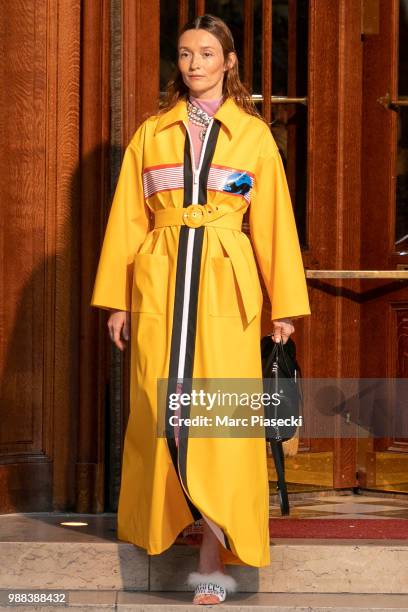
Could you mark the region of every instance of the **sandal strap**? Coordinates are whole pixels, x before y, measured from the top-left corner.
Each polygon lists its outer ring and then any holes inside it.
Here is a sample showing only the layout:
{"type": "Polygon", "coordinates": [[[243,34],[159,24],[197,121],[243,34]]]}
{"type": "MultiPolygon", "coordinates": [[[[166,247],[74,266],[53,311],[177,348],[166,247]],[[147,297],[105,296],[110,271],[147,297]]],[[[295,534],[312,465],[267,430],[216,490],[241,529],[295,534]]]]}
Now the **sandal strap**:
{"type": "Polygon", "coordinates": [[[218,584],[209,582],[204,584],[204,582],[197,585],[195,589],[195,595],[215,595],[220,597],[222,602],[226,597],[226,592],[225,588],[218,584]]]}

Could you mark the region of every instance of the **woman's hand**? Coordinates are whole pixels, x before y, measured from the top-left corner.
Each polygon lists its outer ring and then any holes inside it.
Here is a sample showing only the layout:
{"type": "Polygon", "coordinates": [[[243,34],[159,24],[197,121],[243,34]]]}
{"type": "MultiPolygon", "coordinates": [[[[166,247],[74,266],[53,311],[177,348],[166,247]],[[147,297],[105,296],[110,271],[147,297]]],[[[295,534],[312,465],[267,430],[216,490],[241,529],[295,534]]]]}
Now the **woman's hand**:
{"type": "Polygon", "coordinates": [[[122,338],[127,341],[129,340],[129,330],[130,316],[129,312],[125,311],[115,311],[109,318],[107,323],[109,330],[109,334],[111,339],[122,352],[127,346],[121,341],[120,336],[122,331],[122,338]]]}
{"type": "Polygon", "coordinates": [[[271,335],[275,342],[280,342],[282,338],[282,341],[284,345],[290,336],[295,330],[292,320],[288,318],[283,318],[273,321],[274,330],[271,335]]]}

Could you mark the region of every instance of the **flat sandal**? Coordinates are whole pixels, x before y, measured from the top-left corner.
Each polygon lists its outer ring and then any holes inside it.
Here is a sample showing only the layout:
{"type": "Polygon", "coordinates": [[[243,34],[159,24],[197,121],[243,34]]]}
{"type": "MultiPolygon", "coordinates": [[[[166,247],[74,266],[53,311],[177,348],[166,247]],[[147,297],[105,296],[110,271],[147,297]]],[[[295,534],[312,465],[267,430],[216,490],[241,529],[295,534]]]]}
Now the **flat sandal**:
{"type": "Polygon", "coordinates": [[[234,578],[219,571],[218,571],[207,574],[202,574],[198,572],[193,572],[189,574],[187,581],[188,585],[195,588],[193,603],[200,605],[211,605],[221,603],[225,601],[227,592],[235,592],[237,588],[237,584],[234,578]],[[206,601],[199,601],[204,599],[205,597],[206,601]]]}

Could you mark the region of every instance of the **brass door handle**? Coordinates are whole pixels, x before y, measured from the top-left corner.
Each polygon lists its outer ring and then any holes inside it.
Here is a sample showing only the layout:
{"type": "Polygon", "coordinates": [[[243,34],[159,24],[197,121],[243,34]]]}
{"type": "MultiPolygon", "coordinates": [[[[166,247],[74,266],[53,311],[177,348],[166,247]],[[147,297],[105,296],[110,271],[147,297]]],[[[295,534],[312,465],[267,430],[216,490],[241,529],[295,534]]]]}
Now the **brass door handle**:
{"type": "Polygon", "coordinates": [[[306,278],[331,279],[329,278],[338,279],[408,279],[408,269],[402,270],[403,269],[397,270],[319,270],[305,269],[306,278]]]}
{"type": "Polygon", "coordinates": [[[386,93],[385,95],[377,99],[377,102],[386,108],[392,110],[396,110],[400,107],[408,106],[408,96],[403,96],[394,100],[392,100],[390,93],[386,93]]]}
{"type": "MultiPolygon", "coordinates": [[[[298,103],[307,106],[308,101],[307,97],[298,97],[276,96],[271,96],[271,104],[291,104],[298,103]]],[[[264,98],[262,94],[252,94],[251,97],[252,101],[256,103],[258,102],[262,102],[264,98]]]]}

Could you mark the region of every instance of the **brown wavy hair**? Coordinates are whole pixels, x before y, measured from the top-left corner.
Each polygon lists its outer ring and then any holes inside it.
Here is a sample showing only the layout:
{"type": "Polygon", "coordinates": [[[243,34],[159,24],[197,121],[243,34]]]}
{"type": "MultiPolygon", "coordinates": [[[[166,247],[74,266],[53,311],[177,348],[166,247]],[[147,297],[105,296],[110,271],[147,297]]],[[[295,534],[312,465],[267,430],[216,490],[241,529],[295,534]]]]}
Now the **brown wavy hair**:
{"type": "MultiPolygon", "coordinates": [[[[231,31],[223,20],[210,14],[205,14],[194,19],[186,23],[179,32],[178,39],[186,30],[197,29],[203,29],[215,36],[221,45],[223,50],[224,60],[227,61],[229,53],[233,52],[236,54],[233,37],[231,31]]],[[[229,97],[233,98],[238,106],[249,114],[264,120],[256,108],[254,103],[248,90],[240,80],[238,66],[238,57],[234,66],[226,71],[224,75],[222,95],[224,101],[229,97]]],[[[163,113],[175,106],[179,99],[188,97],[189,90],[183,80],[180,70],[177,65],[175,77],[167,83],[165,90],[165,96],[160,103],[159,114],[163,113]]]]}

